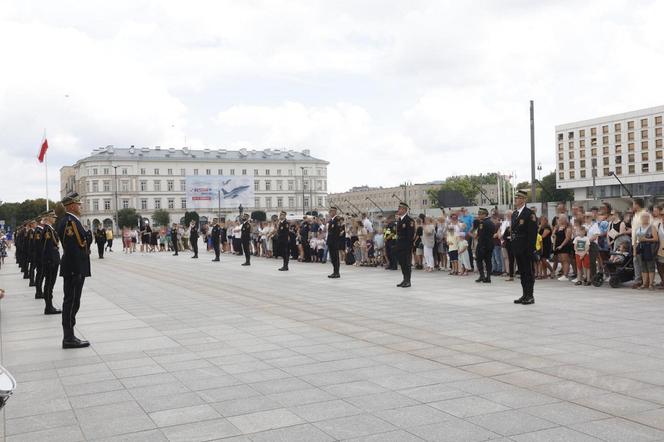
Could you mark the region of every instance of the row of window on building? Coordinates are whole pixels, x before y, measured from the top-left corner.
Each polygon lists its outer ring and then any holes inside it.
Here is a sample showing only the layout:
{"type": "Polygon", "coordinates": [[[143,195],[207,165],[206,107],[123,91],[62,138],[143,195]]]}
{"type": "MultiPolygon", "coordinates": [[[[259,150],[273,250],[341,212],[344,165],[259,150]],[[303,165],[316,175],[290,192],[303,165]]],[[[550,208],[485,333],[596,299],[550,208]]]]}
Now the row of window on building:
{"type": "MultiPolygon", "coordinates": [[[[648,136],[648,131],[646,130],[649,126],[649,118],[642,118],[640,121],[641,134],[643,138],[648,136]]],[[[622,127],[623,123],[617,122],[613,124],[613,130],[616,135],[622,132],[622,127]]],[[[662,126],[663,120],[663,116],[654,116],[654,126],[662,126]]],[[[634,121],[627,121],[627,130],[631,131],[635,130],[636,122],[634,121]]],[[[601,131],[602,135],[608,135],[610,126],[609,124],[601,126],[601,131]]],[[[590,130],[590,137],[597,136],[598,132],[598,128],[593,126],[590,130]]],[[[578,137],[582,138],[586,137],[586,129],[580,129],[578,132],[578,137]]],[[[575,131],[568,131],[567,136],[568,140],[573,140],[575,137],[575,131]]],[[[564,133],[558,133],[558,141],[563,141],[564,137],[564,133]]],[[[657,127],[655,131],[659,130],[659,136],[661,136],[661,127],[657,127]]],[[[608,142],[608,136],[605,136],[604,139],[608,142]]],[[[628,140],[630,135],[628,134],[628,140]]]]}
{"type": "MultiPolygon", "coordinates": [[[[579,170],[579,179],[592,178],[592,170],[583,170],[579,170]]],[[[650,165],[648,162],[640,164],[639,173],[647,173],[652,172],[650,165]]],[[[637,173],[637,168],[635,164],[629,164],[627,167],[627,175],[633,175],[637,173]]],[[[611,168],[605,166],[601,169],[602,175],[599,175],[600,170],[597,171],[598,175],[597,176],[611,176],[611,168]]],[[[660,161],[655,163],[655,172],[664,172],[664,163],[660,161]]],[[[623,166],[617,164],[613,170],[616,175],[623,175],[623,166]]],[[[565,172],[559,166],[558,177],[561,181],[565,179],[565,172]]],[[[568,170],[569,179],[576,179],[576,170],[568,170]]]]}
{"type": "MultiPolygon", "coordinates": [[[[259,191],[263,190],[268,191],[276,190],[277,191],[294,191],[298,190],[297,180],[286,180],[286,187],[284,190],[284,180],[275,180],[275,187],[271,180],[254,180],[254,190],[259,191]]],[[[307,191],[315,189],[317,191],[327,191],[326,180],[303,180],[303,190],[307,191]]],[[[100,182],[96,180],[86,181],[86,189],[88,193],[95,193],[100,192],[100,182]]],[[[126,180],[120,180],[119,185],[119,191],[126,192],[131,191],[130,181],[126,180]]],[[[102,180],[101,192],[112,192],[111,180],[102,180]]],[[[140,191],[149,191],[148,180],[139,180],[138,187],[140,191]]],[[[152,191],[162,191],[162,181],[155,179],[152,183],[152,191]]],[[[165,190],[169,192],[175,191],[175,180],[167,180],[165,190]]],[[[182,192],[186,191],[186,180],[179,180],[179,191],[182,192]]]]}
{"type": "MultiPolygon", "coordinates": [[[[100,175],[100,170],[102,175],[111,175],[111,173],[116,173],[115,167],[90,167],[88,170],[88,176],[100,175]],[[112,168],[114,172],[110,172],[112,168]]],[[[205,175],[213,175],[213,169],[200,169],[196,168],[191,170],[191,175],[205,175]]],[[[129,175],[129,169],[126,167],[120,167],[120,175],[129,175]]],[[[178,170],[180,176],[187,176],[187,169],[182,168],[178,170]]],[[[225,171],[229,175],[236,175],[236,169],[232,168],[225,171]]],[[[174,175],[174,169],[168,168],[166,171],[166,175],[170,176],[174,175]]],[[[139,168],[140,175],[147,175],[147,168],[139,168]]],[[[159,168],[152,169],[153,175],[160,175],[161,169],[159,168]]],[[[271,169],[264,169],[264,176],[272,176],[271,169]]],[[[318,176],[323,176],[324,169],[317,168],[316,171],[318,176]]],[[[260,176],[260,169],[253,169],[253,176],[260,176]]],[[[216,175],[224,175],[224,169],[216,169],[216,175]]],[[[287,176],[294,176],[294,173],[293,169],[287,169],[287,176]]],[[[241,175],[248,175],[248,169],[240,169],[241,175]]],[[[302,175],[308,176],[309,172],[307,168],[302,169],[302,175]]],[[[276,169],[276,176],[282,176],[282,169],[276,169]]]]}
{"type": "MultiPolygon", "coordinates": [[[[254,200],[254,208],[261,208],[270,209],[274,208],[279,209],[284,208],[295,209],[297,204],[296,197],[275,197],[256,197],[254,200]],[[284,201],[287,201],[288,206],[284,206],[284,201]]],[[[166,200],[166,206],[162,206],[163,199],[159,198],[152,199],[152,205],[149,205],[150,200],[146,198],[139,199],[139,206],[140,210],[161,209],[176,209],[176,201],[173,197],[166,200]]],[[[99,212],[101,206],[103,211],[112,211],[111,199],[87,199],[85,203],[88,211],[99,212]]],[[[121,199],[119,208],[126,209],[131,207],[130,199],[121,199]]],[[[317,204],[317,207],[322,208],[325,203],[325,197],[319,196],[314,200],[317,204]]],[[[186,198],[181,198],[179,209],[187,209],[187,202],[186,198]]],[[[309,196],[305,196],[304,201],[304,207],[309,208],[311,200],[309,196]]]]}

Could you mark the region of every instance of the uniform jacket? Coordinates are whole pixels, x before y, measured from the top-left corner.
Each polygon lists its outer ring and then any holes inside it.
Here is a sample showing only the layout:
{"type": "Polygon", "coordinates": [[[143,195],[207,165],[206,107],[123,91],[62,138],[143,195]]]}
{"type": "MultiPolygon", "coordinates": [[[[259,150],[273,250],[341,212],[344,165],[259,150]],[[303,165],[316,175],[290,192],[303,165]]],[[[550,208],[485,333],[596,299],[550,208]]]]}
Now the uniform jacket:
{"type": "Polygon", "coordinates": [[[251,225],[249,221],[244,221],[241,227],[241,240],[244,241],[248,241],[250,240],[251,232],[251,225]]]}
{"type": "Polygon", "coordinates": [[[192,242],[198,240],[199,235],[198,231],[198,227],[195,225],[193,225],[190,229],[190,238],[192,242]]]}
{"type": "Polygon", "coordinates": [[[326,242],[328,246],[337,247],[339,243],[339,238],[341,235],[341,229],[338,218],[335,216],[329,220],[328,225],[327,232],[327,237],[326,242]]]}
{"type": "Polygon", "coordinates": [[[211,232],[211,236],[213,243],[218,244],[219,244],[220,238],[221,230],[220,226],[217,224],[212,227],[211,232]]]}
{"type": "Polygon", "coordinates": [[[54,228],[49,225],[44,225],[43,244],[43,262],[44,266],[54,266],[59,265],[60,261],[59,242],[59,238],[54,228]]]}
{"type": "Polygon", "coordinates": [[[77,217],[68,212],[58,224],[57,234],[61,241],[63,249],[63,254],[61,259],[60,276],[66,277],[73,276],[90,276],[89,239],[88,235],[92,234],[87,232],[77,217]]]}
{"type": "Polygon", "coordinates": [[[492,252],[494,247],[494,240],[493,236],[495,233],[495,225],[492,220],[488,216],[484,220],[480,221],[477,230],[477,254],[492,252]]]}
{"type": "Polygon", "coordinates": [[[524,207],[519,215],[517,210],[515,210],[512,216],[511,225],[511,245],[513,253],[517,254],[534,253],[538,227],[536,215],[527,207],[524,207]]]}
{"type": "Polygon", "coordinates": [[[36,226],[33,234],[33,238],[32,257],[33,261],[36,265],[41,266],[42,261],[43,241],[43,227],[40,225],[36,226]]]}
{"type": "Polygon", "coordinates": [[[277,236],[280,243],[287,243],[289,240],[289,225],[288,221],[285,219],[280,221],[279,221],[277,229],[277,236]]]}
{"type": "Polygon", "coordinates": [[[408,250],[412,249],[414,241],[415,231],[415,223],[413,219],[406,213],[402,218],[397,220],[397,225],[396,229],[397,235],[397,245],[400,250],[408,250]]]}

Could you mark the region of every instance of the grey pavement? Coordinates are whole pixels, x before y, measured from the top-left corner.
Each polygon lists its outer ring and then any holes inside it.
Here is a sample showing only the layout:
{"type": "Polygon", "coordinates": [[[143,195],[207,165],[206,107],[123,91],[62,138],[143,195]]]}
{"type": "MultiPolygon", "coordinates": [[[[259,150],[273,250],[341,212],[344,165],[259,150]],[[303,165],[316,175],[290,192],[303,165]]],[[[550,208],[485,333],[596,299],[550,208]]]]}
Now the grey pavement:
{"type": "MultiPolygon", "coordinates": [[[[125,255],[116,251],[100,261],[93,256],[92,278],[86,280],[77,330],[80,336],[93,342],[88,349],[61,350],[60,317],[43,316],[43,304],[20,276],[11,256],[0,271],[0,284],[8,293],[0,305],[1,361],[16,377],[19,386],[3,412],[0,438],[9,441],[67,441],[90,440],[121,441],[422,441],[664,441],[664,292],[645,292],[626,289],[579,287],[556,281],[537,282],[535,306],[513,305],[521,286],[496,279],[491,286],[474,284],[473,278],[415,271],[412,289],[399,289],[400,272],[342,266],[342,279],[329,280],[330,265],[293,263],[289,273],[277,272],[280,261],[254,258],[251,267],[240,267],[240,257],[222,255],[222,263],[213,263],[205,252],[198,261],[169,253],[125,255]]],[[[62,301],[62,280],[56,285],[56,304],[62,301]]]]}

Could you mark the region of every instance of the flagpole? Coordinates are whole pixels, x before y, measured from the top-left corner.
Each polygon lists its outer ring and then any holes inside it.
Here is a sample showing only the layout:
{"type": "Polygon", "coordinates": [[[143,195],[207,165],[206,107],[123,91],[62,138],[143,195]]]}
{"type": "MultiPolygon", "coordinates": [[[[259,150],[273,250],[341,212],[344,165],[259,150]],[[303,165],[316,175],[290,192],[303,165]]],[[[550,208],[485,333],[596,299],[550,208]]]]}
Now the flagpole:
{"type": "MultiPolygon", "coordinates": [[[[50,210],[49,209],[49,205],[48,186],[48,174],[47,157],[47,153],[46,151],[44,156],[45,174],[45,180],[46,200],[46,211],[50,210]]],[[[44,135],[43,139],[46,140],[46,129],[44,129],[44,135]]]]}

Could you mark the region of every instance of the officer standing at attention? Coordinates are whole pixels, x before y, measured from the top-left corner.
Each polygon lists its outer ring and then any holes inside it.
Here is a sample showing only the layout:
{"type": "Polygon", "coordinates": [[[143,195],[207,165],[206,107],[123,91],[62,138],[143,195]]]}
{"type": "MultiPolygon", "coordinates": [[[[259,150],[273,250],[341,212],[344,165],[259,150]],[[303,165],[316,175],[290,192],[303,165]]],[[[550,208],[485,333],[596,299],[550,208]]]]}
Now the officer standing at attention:
{"type": "Polygon", "coordinates": [[[478,218],[479,224],[477,230],[477,237],[476,258],[479,275],[479,278],[474,282],[481,283],[490,283],[492,270],[492,257],[494,246],[494,241],[495,225],[488,216],[488,210],[484,208],[480,208],[478,212],[478,218]]]}
{"type": "Polygon", "coordinates": [[[43,230],[43,259],[42,270],[44,277],[44,282],[43,297],[45,301],[45,308],[44,315],[60,314],[62,311],[54,307],[52,302],[53,298],[53,290],[55,283],[60,262],[59,243],[58,235],[53,227],[53,223],[55,219],[55,212],[52,210],[43,214],[43,230]]]}
{"type": "Polygon", "coordinates": [[[26,267],[28,272],[29,286],[34,288],[35,284],[34,276],[35,278],[35,274],[34,247],[34,230],[36,226],[36,222],[33,220],[29,220],[29,228],[27,233],[26,250],[26,255],[27,265],[26,267]]]}
{"type": "Polygon", "coordinates": [[[43,259],[43,233],[44,231],[42,223],[42,217],[41,215],[36,218],[37,224],[34,231],[33,238],[34,243],[32,259],[34,263],[36,272],[35,279],[35,285],[36,289],[35,294],[35,299],[43,299],[43,280],[44,282],[42,265],[43,259]]]}
{"type": "Polygon", "coordinates": [[[198,256],[198,240],[199,236],[197,222],[193,219],[190,224],[190,242],[194,255],[191,257],[197,260],[198,256]]]}
{"type": "Polygon", "coordinates": [[[76,322],[76,315],[80,307],[81,296],[85,278],[91,276],[90,269],[89,246],[84,228],[79,219],[81,202],[78,194],[74,192],[67,195],[62,201],[66,211],[63,219],[59,221],[56,231],[58,236],[62,241],[63,253],[61,261],[60,275],[64,280],[63,290],[64,294],[62,318],[63,336],[62,348],[80,348],[89,346],[89,342],[77,338],[74,334],[74,329],[76,322]]]}
{"type": "Polygon", "coordinates": [[[105,229],[101,226],[99,226],[96,231],[95,234],[95,242],[97,246],[98,254],[99,259],[103,259],[104,250],[106,243],[106,234],[105,229]]]}
{"type": "Polygon", "coordinates": [[[341,226],[337,217],[337,207],[332,206],[329,211],[330,219],[327,228],[327,237],[326,241],[330,258],[333,268],[333,273],[327,276],[332,279],[340,278],[339,245],[340,230],[341,226]]]}
{"type": "Polygon", "coordinates": [[[171,241],[173,245],[173,249],[174,251],[173,256],[179,256],[178,251],[178,225],[175,223],[173,223],[170,233],[171,239],[171,241]]]}
{"type": "Polygon", "coordinates": [[[522,297],[513,302],[517,304],[529,305],[534,303],[534,281],[532,269],[532,264],[535,252],[535,247],[538,229],[536,216],[526,205],[526,201],[527,193],[523,191],[518,191],[515,196],[515,209],[512,215],[511,224],[511,245],[513,254],[517,263],[520,275],[522,288],[522,297]]]}
{"type": "Polygon", "coordinates": [[[403,281],[396,286],[406,288],[411,287],[412,252],[415,233],[415,222],[408,214],[409,207],[406,203],[401,202],[398,207],[396,221],[397,225],[396,230],[397,234],[396,247],[396,251],[397,259],[403,275],[403,281]]]}
{"type": "Polygon", "coordinates": [[[211,261],[216,262],[220,262],[220,239],[221,229],[218,223],[218,219],[214,218],[212,222],[211,236],[211,240],[215,255],[215,258],[211,261]]]}
{"type": "Polygon", "coordinates": [[[277,236],[279,249],[279,253],[281,254],[283,262],[282,267],[277,270],[282,271],[288,271],[289,259],[289,224],[286,218],[287,215],[285,211],[281,211],[279,217],[279,221],[277,229],[277,236]]]}
{"type": "Polygon", "coordinates": [[[243,214],[243,222],[241,228],[241,242],[243,251],[245,258],[245,262],[241,266],[250,266],[250,260],[251,251],[250,247],[252,226],[251,228],[250,218],[249,214],[243,214]]]}

